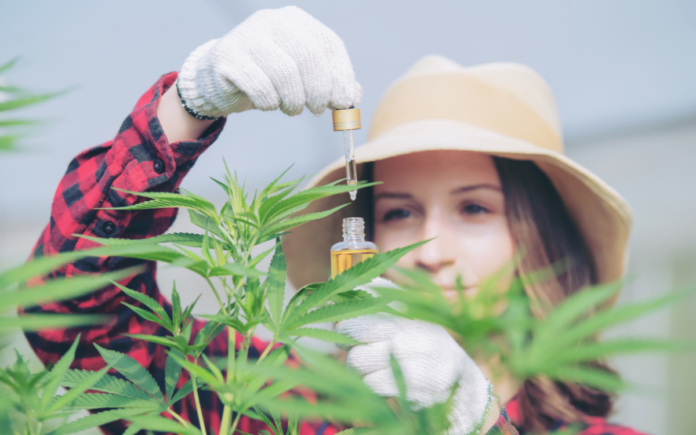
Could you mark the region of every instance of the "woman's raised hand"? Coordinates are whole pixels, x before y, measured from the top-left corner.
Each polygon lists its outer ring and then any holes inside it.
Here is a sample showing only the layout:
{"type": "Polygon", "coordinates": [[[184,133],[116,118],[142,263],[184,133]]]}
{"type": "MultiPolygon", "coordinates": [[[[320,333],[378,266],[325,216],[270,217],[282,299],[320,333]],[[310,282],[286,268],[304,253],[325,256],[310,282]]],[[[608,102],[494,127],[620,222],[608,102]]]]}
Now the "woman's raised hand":
{"type": "Polygon", "coordinates": [[[305,106],[314,114],[321,114],[326,108],[335,109],[347,108],[358,103],[361,97],[361,89],[355,78],[351,62],[343,42],[333,31],[301,9],[291,6],[280,9],[258,11],[222,38],[209,41],[193,51],[185,61],[178,79],[179,92],[187,107],[201,117],[215,118],[252,109],[269,110],[279,109],[290,116],[300,114],[305,106]]]}
{"type": "MultiPolygon", "coordinates": [[[[401,367],[406,385],[408,399],[419,409],[447,401],[453,387],[458,383],[449,417],[451,425],[448,435],[463,435],[478,429],[483,425],[491,400],[491,385],[477,366],[442,326],[384,314],[376,314],[341,321],[336,326],[336,331],[364,344],[351,347],[345,364],[363,376],[363,381],[377,394],[387,397],[399,396],[390,365],[390,355],[394,356],[401,367]]],[[[396,287],[392,282],[380,277],[360,289],[372,292],[371,287],[396,287]]]]}

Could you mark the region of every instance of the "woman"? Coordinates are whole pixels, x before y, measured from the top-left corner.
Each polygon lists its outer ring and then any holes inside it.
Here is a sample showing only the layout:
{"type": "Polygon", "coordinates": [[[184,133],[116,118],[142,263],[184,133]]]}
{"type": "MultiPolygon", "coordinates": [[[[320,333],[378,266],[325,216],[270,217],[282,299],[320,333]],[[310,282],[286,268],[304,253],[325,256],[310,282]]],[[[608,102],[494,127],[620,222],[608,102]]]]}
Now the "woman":
{"type": "MultiPolygon", "coordinates": [[[[524,245],[528,253],[520,268],[529,271],[570,256],[574,266],[550,285],[530,287],[527,292],[550,306],[587,284],[620,278],[630,217],[626,204],[612,190],[560,154],[560,135],[550,94],[539,77],[524,67],[508,65],[464,69],[442,58],[430,58],[421,62],[390,90],[374,118],[370,143],[357,152],[360,163],[373,162],[373,177],[384,182],[370,196],[361,194],[359,207],[367,207],[368,228],[382,251],[436,236],[436,240],[403,258],[401,265],[426,269],[438,284],[451,289],[455,275],[464,275],[468,293],[475,291],[476,284],[508,261],[517,247],[524,245]]],[[[361,92],[342,42],[333,32],[296,7],[258,12],[225,36],[202,45],[189,56],[179,73],[166,74],[141,98],[114,140],[86,151],[71,162],[54,198],[51,220],[35,248],[36,256],[87,248],[94,244],[73,234],[107,237],[141,238],[164,233],[176,217],[173,210],[127,212],[107,209],[134,203],[138,196],[120,191],[174,191],[200,155],[218,136],[228,115],[251,109],[276,110],[295,116],[306,106],[316,115],[328,108],[347,108],[359,102],[361,92]]],[[[442,328],[410,321],[372,317],[343,322],[338,328],[368,344],[350,349],[349,364],[366,374],[365,381],[380,394],[391,396],[390,380],[380,375],[386,347],[401,356],[413,400],[425,404],[438,400],[455,382],[462,380],[450,418],[456,435],[478,426],[485,433],[515,433],[507,415],[491,402],[485,360],[476,365],[442,328]],[[417,355],[437,355],[436,359],[411,358],[414,340],[398,345],[405,331],[407,338],[418,338],[417,355]],[[437,380],[423,385],[422,380],[435,372],[437,380]]],[[[519,387],[505,377],[492,388],[507,404],[509,415],[521,431],[539,431],[579,420],[592,427],[583,433],[636,433],[605,424],[603,418],[611,408],[609,395],[581,387],[530,381],[519,387]]],[[[117,314],[110,325],[83,330],[76,361],[78,368],[95,369],[104,366],[91,344],[95,343],[132,355],[160,380],[164,377],[165,349],[126,337],[124,333],[164,334],[155,324],[141,320],[121,304],[124,295],[112,286],[84,298],[39,307],[42,312],[84,312],[117,314]]],[[[285,241],[290,277],[296,285],[326,278],[329,239],[317,240],[317,234],[335,235],[338,225],[320,220],[315,226],[302,228],[285,241]]],[[[78,330],[26,333],[31,345],[45,362],[55,362],[75,338],[78,330]]],[[[78,260],[55,273],[64,276],[117,269],[133,262],[119,258],[78,260]]],[[[126,285],[145,293],[169,307],[156,286],[154,262],[126,285]]],[[[217,433],[222,406],[209,393],[201,393],[205,416],[217,433]]],[[[192,399],[174,405],[182,417],[198,422],[192,399]]],[[[207,350],[212,355],[224,354],[227,338],[222,332],[207,350]]],[[[322,425],[304,424],[302,434],[335,433],[337,429],[322,425]]],[[[314,183],[338,177],[336,164],[320,174],[314,183]]],[[[245,418],[239,429],[252,433],[262,426],[245,418]]],[[[102,427],[108,433],[122,433],[123,424],[118,422],[102,427]]],[[[194,334],[203,324],[196,320],[194,334]]]]}

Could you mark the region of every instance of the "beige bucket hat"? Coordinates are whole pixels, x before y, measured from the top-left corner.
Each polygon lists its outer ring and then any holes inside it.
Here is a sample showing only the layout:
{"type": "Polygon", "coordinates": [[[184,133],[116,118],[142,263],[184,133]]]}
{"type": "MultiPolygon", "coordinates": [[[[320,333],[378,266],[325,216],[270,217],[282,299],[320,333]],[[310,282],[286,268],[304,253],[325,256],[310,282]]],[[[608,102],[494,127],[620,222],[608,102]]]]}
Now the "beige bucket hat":
{"type": "MultiPolygon", "coordinates": [[[[551,179],[581,231],[591,252],[600,283],[616,280],[623,276],[626,259],[626,248],[632,221],[631,209],[618,193],[592,173],[565,156],[558,116],[551,90],[542,77],[529,67],[511,63],[495,63],[465,68],[442,56],[427,56],[417,62],[387,90],[373,116],[367,142],[355,150],[357,165],[411,153],[434,150],[459,150],[474,151],[512,159],[534,161],[551,179]]],[[[362,203],[368,195],[358,193],[358,201],[326,218],[299,227],[284,238],[283,247],[287,257],[289,278],[297,288],[313,282],[325,281],[330,275],[330,247],[341,239],[341,222],[344,217],[361,216],[362,203]]],[[[345,163],[342,157],[328,166],[312,179],[308,187],[326,184],[345,177],[345,163]]],[[[329,197],[312,203],[303,213],[323,211],[350,202],[348,194],[329,197]]]]}

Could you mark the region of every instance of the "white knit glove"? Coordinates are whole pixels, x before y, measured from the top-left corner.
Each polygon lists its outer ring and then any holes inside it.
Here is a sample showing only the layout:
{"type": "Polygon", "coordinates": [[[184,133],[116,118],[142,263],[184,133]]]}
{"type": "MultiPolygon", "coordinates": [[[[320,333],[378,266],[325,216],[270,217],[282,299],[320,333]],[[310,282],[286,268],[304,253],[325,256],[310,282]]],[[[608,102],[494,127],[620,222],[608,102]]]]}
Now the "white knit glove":
{"type": "Polygon", "coordinates": [[[297,115],[307,106],[312,113],[319,115],[328,107],[332,109],[345,109],[358,103],[362,93],[343,42],[333,31],[299,8],[289,6],[284,8],[256,12],[222,38],[209,41],[193,51],[185,61],[178,78],[179,92],[187,108],[203,117],[215,118],[251,109],[272,110],[279,108],[288,115],[297,115]]]}
{"type": "MultiPolygon", "coordinates": [[[[451,425],[448,435],[463,435],[479,430],[486,417],[491,398],[491,385],[470,357],[441,326],[420,321],[416,321],[385,314],[375,314],[342,321],[336,325],[336,331],[365,344],[352,347],[348,353],[347,366],[364,376],[364,382],[378,394],[387,397],[399,396],[390,365],[390,354],[394,355],[401,367],[406,383],[408,400],[418,409],[446,401],[454,384],[459,381],[453,400],[453,407],[449,417],[451,425]]],[[[396,287],[392,282],[378,277],[368,285],[358,288],[372,293],[371,287],[396,287]]]]}

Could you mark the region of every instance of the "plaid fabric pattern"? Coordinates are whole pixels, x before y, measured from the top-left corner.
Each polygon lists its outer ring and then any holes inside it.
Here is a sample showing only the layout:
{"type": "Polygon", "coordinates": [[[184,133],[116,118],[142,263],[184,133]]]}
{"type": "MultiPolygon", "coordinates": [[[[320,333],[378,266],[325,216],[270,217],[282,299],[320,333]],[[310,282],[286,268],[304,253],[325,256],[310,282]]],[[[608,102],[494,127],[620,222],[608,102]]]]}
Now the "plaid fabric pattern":
{"type": "MultiPolygon", "coordinates": [[[[637,431],[627,427],[608,423],[604,417],[587,417],[582,422],[571,425],[564,422],[558,422],[554,430],[559,431],[571,428],[577,432],[570,432],[578,435],[646,435],[645,433],[637,431]]],[[[521,421],[520,410],[517,400],[514,398],[506,404],[506,411],[510,418],[510,420],[519,430],[519,435],[524,435],[527,433],[519,422],[521,421]]],[[[486,435],[492,435],[490,432],[486,435]]],[[[502,435],[507,432],[501,432],[502,435]]]]}
{"type": "MultiPolygon", "coordinates": [[[[114,237],[139,239],[162,234],[170,227],[176,216],[177,209],[130,211],[103,210],[103,208],[131,205],[141,200],[135,195],[125,193],[114,188],[137,192],[154,191],[175,191],[196,160],[218,137],[225,123],[224,118],[213,123],[200,140],[169,143],[156,115],[160,97],[176,81],[177,73],[171,73],[162,77],[141,97],[113,140],[83,152],[71,162],[57,189],[52,205],[50,221],[34,247],[33,257],[96,247],[95,243],[72,236],[78,234],[102,237],[114,237]]],[[[79,332],[81,338],[73,368],[100,370],[104,364],[92,343],[130,355],[146,367],[164,390],[165,347],[123,336],[124,333],[165,335],[166,331],[155,323],[143,320],[120,302],[127,301],[140,307],[139,302],[127,297],[114,286],[108,286],[84,297],[40,306],[25,312],[111,314],[114,320],[104,325],[26,333],[27,339],[43,363],[54,363],[67,351],[79,332]]],[[[54,272],[50,277],[67,277],[90,273],[102,273],[142,264],[147,270],[122,284],[155,298],[171,316],[171,305],[161,294],[156,282],[156,263],[117,257],[107,258],[89,258],[73,262],[54,272]]],[[[205,421],[218,433],[223,406],[211,392],[200,390],[205,421]]],[[[198,419],[192,395],[174,405],[174,410],[184,418],[198,425],[198,419]]],[[[336,433],[336,429],[320,423],[304,423],[301,434],[306,435],[330,435],[336,433]]],[[[209,357],[226,355],[228,339],[225,330],[211,344],[207,350],[209,357]]],[[[255,434],[267,426],[257,421],[242,417],[238,429],[255,434]]],[[[101,427],[105,434],[114,435],[123,433],[126,426],[121,420],[101,427]]],[[[254,338],[249,353],[251,358],[258,357],[267,344],[254,338]]],[[[196,319],[193,326],[193,336],[206,322],[196,319]]],[[[189,379],[184,371],[178,385],[182,386],[189,379]]]]}

